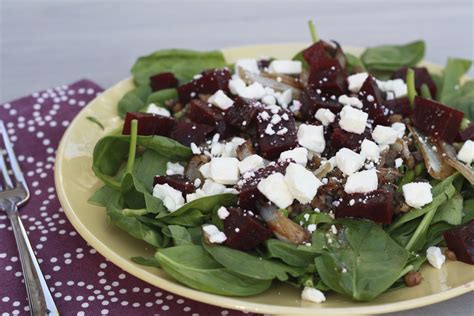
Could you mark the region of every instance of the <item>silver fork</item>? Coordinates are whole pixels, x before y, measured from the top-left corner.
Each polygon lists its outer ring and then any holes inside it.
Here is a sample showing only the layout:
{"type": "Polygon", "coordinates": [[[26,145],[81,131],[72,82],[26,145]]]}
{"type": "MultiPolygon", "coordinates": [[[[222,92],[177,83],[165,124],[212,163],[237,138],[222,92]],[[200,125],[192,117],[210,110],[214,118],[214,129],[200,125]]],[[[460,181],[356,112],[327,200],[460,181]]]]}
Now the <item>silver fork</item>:
{"type": "Polygon", "coordinates": [[[0,187],[0,209],[4,210],[10,220],[16,241],[27,291],[31,315],[59,315],[58,311],[36,258],[19,215],[18,209],[29,199],[30,195],[28,187],[13,150],[13,147],[9,139],[4,123],[0,119],[0,131],[8,158],[10,162],[11,171],[14,181],[10,177],[8,168],[5,160],[3,156],[3,152],[0,147],[0,170],[3,177],[4,188],[0,187]]]}

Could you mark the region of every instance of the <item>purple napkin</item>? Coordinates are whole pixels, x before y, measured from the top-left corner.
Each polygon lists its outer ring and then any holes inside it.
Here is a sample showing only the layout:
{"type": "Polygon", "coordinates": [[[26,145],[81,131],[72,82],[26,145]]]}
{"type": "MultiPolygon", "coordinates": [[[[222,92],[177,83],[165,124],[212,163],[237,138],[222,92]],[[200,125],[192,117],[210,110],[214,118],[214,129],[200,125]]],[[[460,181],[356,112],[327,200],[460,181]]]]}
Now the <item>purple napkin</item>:
{"type": "MultiPolygon", "coordinates": [[[[235,311],[230,311],[193,301],[167,292],[152,286],[128,274],[108,261],[88,245],[76,232],[65,216],[56,196],[54,184],[54,171],[55,151],[63,133],[76,114],[103,90],[96,84],[87,80],[82,80],[70,85],[65,85],[33,94],[0,106],[0,117],[5,123],[11,140],[14,144],[16,153],[31,190],[31,198],[28,204],[21,209],[22,219],[59,311],[63,315],[237,315],[243,313],[235,311]]],[[[19,259],[12,230],[7,216],[0,210],[0,310],[3,315],[29,315],[29,308],[19,259]]]]}

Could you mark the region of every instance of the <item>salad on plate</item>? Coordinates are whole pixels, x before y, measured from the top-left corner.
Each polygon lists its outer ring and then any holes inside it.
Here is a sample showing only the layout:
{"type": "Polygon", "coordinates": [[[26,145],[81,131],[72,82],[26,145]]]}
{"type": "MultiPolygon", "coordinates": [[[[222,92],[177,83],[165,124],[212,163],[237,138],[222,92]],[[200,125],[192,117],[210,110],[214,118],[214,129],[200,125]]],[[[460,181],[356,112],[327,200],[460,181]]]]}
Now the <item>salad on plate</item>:
{"type": "MultiPolygon", "coordinates": [[[[366,49],[359,57],[345,52],[337,42],[318,39],[314,25],[310,22],[313,43],[289,60],[260,57],[239,60],[229,65],[220,51],[161,50],[138,59],[131,70],[135,88],[124,95],[117,105],[117,113],[124,120],[122,129],[100,139],[94,148],[92,169],[104,184],[90,199],[91,203],[105,207],[110,222],[134,237],[156,248],[154,257],[132,257],[135,263],[159,268],[181,283],[198,290],[226,296],[250,296],[264,292],[275,282],[286,282],[302,290],[302,299],[318,303],[325,302],[327,293],[336,292],[357,301],[368,301],[387,291],[424,282],[420,267],[426,263],[440,270],[447,259],[474,265],[474,93],[474,82],[461,79],[472,63],[468,60],[450,58],[442,73],[433,73],[419,64],[424,55],[425,42],[417,41],[404,45],[384,45],[366,49]]],[[[90,122],[102,124],[93,117],[90,122]]]]}

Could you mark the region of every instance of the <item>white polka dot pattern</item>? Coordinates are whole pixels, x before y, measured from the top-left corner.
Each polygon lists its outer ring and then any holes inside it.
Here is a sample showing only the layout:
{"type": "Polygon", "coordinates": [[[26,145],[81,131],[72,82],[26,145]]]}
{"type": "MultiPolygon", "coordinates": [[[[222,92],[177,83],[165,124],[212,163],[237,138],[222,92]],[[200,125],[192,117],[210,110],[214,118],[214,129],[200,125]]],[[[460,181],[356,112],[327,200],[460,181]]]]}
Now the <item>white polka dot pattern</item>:
{"type": "MultiPolygon", "coordinates": [[[[109,262],[86,244],[84,240],[75,232],[63,213],[55,194],[53,175],[55,156],[55,150],[64,131],[79,110],[103,90],[91,81],[82,80],[68,86],[62,86],[37,93],[0,106],[0,118],[5,122],[9,136],[14,144],[18,159],[30,185],[32,196],[29,202],[21,211],[21,216],[43,272],[60,311],[64,315],[119,315],[128,313],[133,315],[237,315],[241,312],[229,311],[176,296],[148,284],[126,273],[109,262]]],[[[11,315],[29,315],[29,310],[20,263],[10,223],[5,214],[0,212],[0,281],[0,309],[2,316],[11,315]]]]}

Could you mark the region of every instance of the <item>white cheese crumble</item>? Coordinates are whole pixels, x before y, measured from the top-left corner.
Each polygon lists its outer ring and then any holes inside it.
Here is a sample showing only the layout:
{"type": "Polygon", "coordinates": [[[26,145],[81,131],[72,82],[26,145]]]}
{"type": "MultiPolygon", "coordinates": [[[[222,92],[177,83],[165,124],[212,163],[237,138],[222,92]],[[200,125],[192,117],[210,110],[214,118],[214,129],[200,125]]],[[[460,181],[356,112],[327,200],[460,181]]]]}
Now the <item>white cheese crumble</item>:
{"type": "Polygon", "coordinates": [[[238,159],[229,157],[220,157],[216,158],[213,158],[210,163],[210,174],[212,179],[216,182],[221,184],[225,184],[229,185],[236,184],[239,179],[239,163],[238,159]]]}
{"type": "Polygon", "coordinates": [[[359,170],[364,164],[365,160],[364,156],[353,151],[347,148],[341,148],[336,154],[336,164],[339,169],[346,175],[350,175],[359,170]]]}
{"type": "Polygon", "coordinates": [[[293,197],[303,204],[311,202],[316,194],[319,187],[324,184],[311,172],[304,167],[298,164],[290,163],[286,170],[285,179],[288,186],[289,190],[293,197]]]}
{"type": "Polygon", "coordinates": [[[249,156],[239,162],[238,166],[241,174],[244,174],[245,172],[258,169],[264,166],[264,159],[260,156],[256,154],[249,156]]]}
{"type": "Polygon", "coordinates": [[[303,291],[302,292],[302,299],[308,301],[316,303],[321,303],[325,301],[326,299],[324,293],[317,289],[312,287],[304,287],[303,291]]]}
{"type": "Polygon", "coordinates": [[[255,82],[250,85],[244,88],[239,91],[238,95],[244,98],[255,99],[261,99],[265,94],[265,90],[263,86],[259,83],[255,82]]]}
{"type": "Polygon", "coordinates": [[[264,104],[269,105],[274,105],[276,104],[276,100],[275,96],[271,95],[265,95],[261,100],[264,104]]]}
{"type": "Polygon", "coordinates": [[[323,126],[319,126],[304,124],[300,124],[297,134],[298,143],[302,146],[317,153],[322,153],[325,148],[325,144],[324,131],[323,126]]]}
{"type": "Polygon", "coordinates": [[[395,162],[395,167],[398,168],[402,166],[403,164],[403,159],[401,158],[397,158],[396,160],[395,158],[394,164],[395,162]]]}
{"type": "Polygon", "coordinates": [[[190,202],[196,199],[204,197],[209,196],[225,193],[235,193],[233,189],[229,189],[227,188],[223,185],[215,182],[210,179],[206,179],[201,189],[197,189],[195,193],[187,194],[186,197],[186,202],[190,202]]]}
{"type": "Polygon", "coordinates": [[[469,165],[471,165],[474,159],[474,141],[468,140],[463,144],[463,145],[457,155],[457,159],[469,165]]]}
{"type": "Polygon", "coordinates": [[[387,100],[389,100],[399,98],[407,95],[407,86],[405,82],[401,79],[396,79],[392,80],[382,81],[376,80],[376,82],[378,87],[383,91],[387,93],[387,100]]]}
{"type": "Polygon", "coordinates": [[[178,163],[167,162],[167,166],[166,175],[183,175],[185,167],[178,163]]]}
{"type": "Polygon", "coordinates": [[[293,197],[289,190],[288,186],[285,181],[285,177],[280,173],[275,173],[260,181],[257,186],[258,189],[261,193],[278,207],[281,208],[285,208],[291,205],[293,201],[293,197]]]}
{"type": "Polygon", "coordinates": [[[373,131],[372,134],[372,138],[380,145],[390,145],[394,143],[398,138],[399,132],[390,127],[379,125],[377,125],[373,131]]]}
{"type": "Polygon", "coordinates": [[[362,134],[366,127],[368,117],[368,113],[365,112],[346,105],[343,108],[340,113],[340,119],[339,123],[342,129],[346,130],[346,131],[358,134],[362,134]]]}
{"type": "Polygon", "coordinates": [[[307,226],[307,230],[311,233],[313,233],[315,230],[316,232],[317,226],[316,224],[310,224],[307,226]]]}
{"type": "Polygon", "coordinates": [[[432,186],[428,183],[422,182],[410,182],[412,183],[404,184],[402,188],[405,200],[408,205],[415,208],[420,208],[427,204],[432,202],[433,199],[431,190],[432,186]]]}
{"type": "Polygon", "coordinates": [[[297,163],[306,166],[308,158],[308,151],[306,148],[302,147],[298,147],[291,150],[285,151],[280,154],[280,160],[292,159],[293,160],[297,163]]]}
{"type": "Polygon", "coordinates": [[[209,96],[208,102],[218,107],[223,110],[226,110],[231,107],[234,103],[234,101],[227,96],[222,90],[218,90],[218,91],[214,93],[210,98],[209,96]]]}
{"type": "Polygon", "coordinates": [[[235,74],[230,81],[229,79],[228,87],[232,94],[236,95],[240,95],[241,91],[243,91],[246,87],[246,85],[244,81],[237,76],[235,74]]]}
{"type": "Polygon", "coordinates": [[[160,107],[153,103],[150,103],[146,111],[148,113],[159,115],[163,116],[170,117],[170,111],[163,107],[160,107]]]}
{"type": "Polygon", "coordinates": [[[287,89],[277,97],[277,100],[280,105],[285,108],[291,103],[292,99],[292,91],[291,89],[287,89]]]}
{"type": "Polygon", "coordinates": [[[226,241],[227,239],[226,235],[222,232],[214,225],[209,224],[207,225],[203,225],[202,228],[207,237],[208,241],[211,243],[222,243],[226,241]]]}
{"type": "Polygon", "coordinates": [[[222,206],[217,210],[218,217],[223,220],[227,218],[230,214],[226,207],[222,206]]]}
{"type": "Polygon", "coordinates": [[[199,167],[199,170],[201,174],[204,178],[211,178],[210,169],[210,164],[209,162],[204,164],[199,167]]]}
{"type": "Polygon", "coordinates": [[[361,145],[361,154],[363,154],[367,160],[375,162],[378,162],[380,158],[380,149],[376,143],[370,140],[366,139],[364,139],[361,145]]]}
{"type": "Polygon", "coordinates": [[[362,108],[363,106],[362,102],[356,97],[350,97],[346,95],[340,95],[337,101],[345,106],[350,106],[358,108],[362,108]]]}
{"type": "Polygon", "coordinates": [[[175,211],[182,206],[185,202],[183,196],[181,192],[173,188],[167,184],[156,184],[153,189],[153,196],[158,198],[163,201],[163,203],[167,209],[171,212],[175,211]]]}
{"type": "Polygon", "coordinates": [[[191,143],[190,146],[191,149],[193,154],[201,154],[201,150],[199,148],[195,143],[191,143]]]}
{"type": "Polygon", "coordinates": [[[300,61],[288,60],[273,60],[270,64],[268,68],[271,73],[293,74],[300,74],[302,71],[302,64],[300,61]]]}
{"type": "Polygon", "coordinates": [[[358,93],[361,88],[363,84],[368,77],[368,73],[364,72],[363,73],[359,73],[352,75],[347,78],[348,82],[348,87],[350,91],[356,93],[357,91],[358,93]]]}
{"type": "Polygon", "coordinates": [[[235,74],[237,74],[239,73],[238,68],[240,67],[243,69],[253,73],[260,73],[260,71],[258,65],[258,61],[255,59],[239,59],[235,64],[235,74]]]}
{"type": "Polygon", "coordinates": [[[441,268],[445,262],[446,257],[442,254],[441,249],[438,247],[430,246],[426,251],[426,257],[428,261],[431,265],[437,269],[441,269],[441,268]]]}
{"type": "Polygon", "coordinates": [[[332,113],[329,109],[319,108],[315,114],[315,118],[317,119],[325,126],[329,125],[329,124],[334,122],[335,118],[336,117],[334,113],[332,113]]]}
{"type": "Polygon", "coordinates": [[[345,192],[349,194],[356,193],[367,193],[376,190],[378,187],[378,179],[375,168],[374,169],[366,170],[354,173],[348,177],[347,181],[344,187],[345,192]]]}
{"type": "Polygon", "coordinates": [[[398,138],[403,138],[404,134],[405,134],[406,128],[405,124],[403,123],[396,122],[391,125],[392,126],[390,127],[398,132],[398,138]]]}

